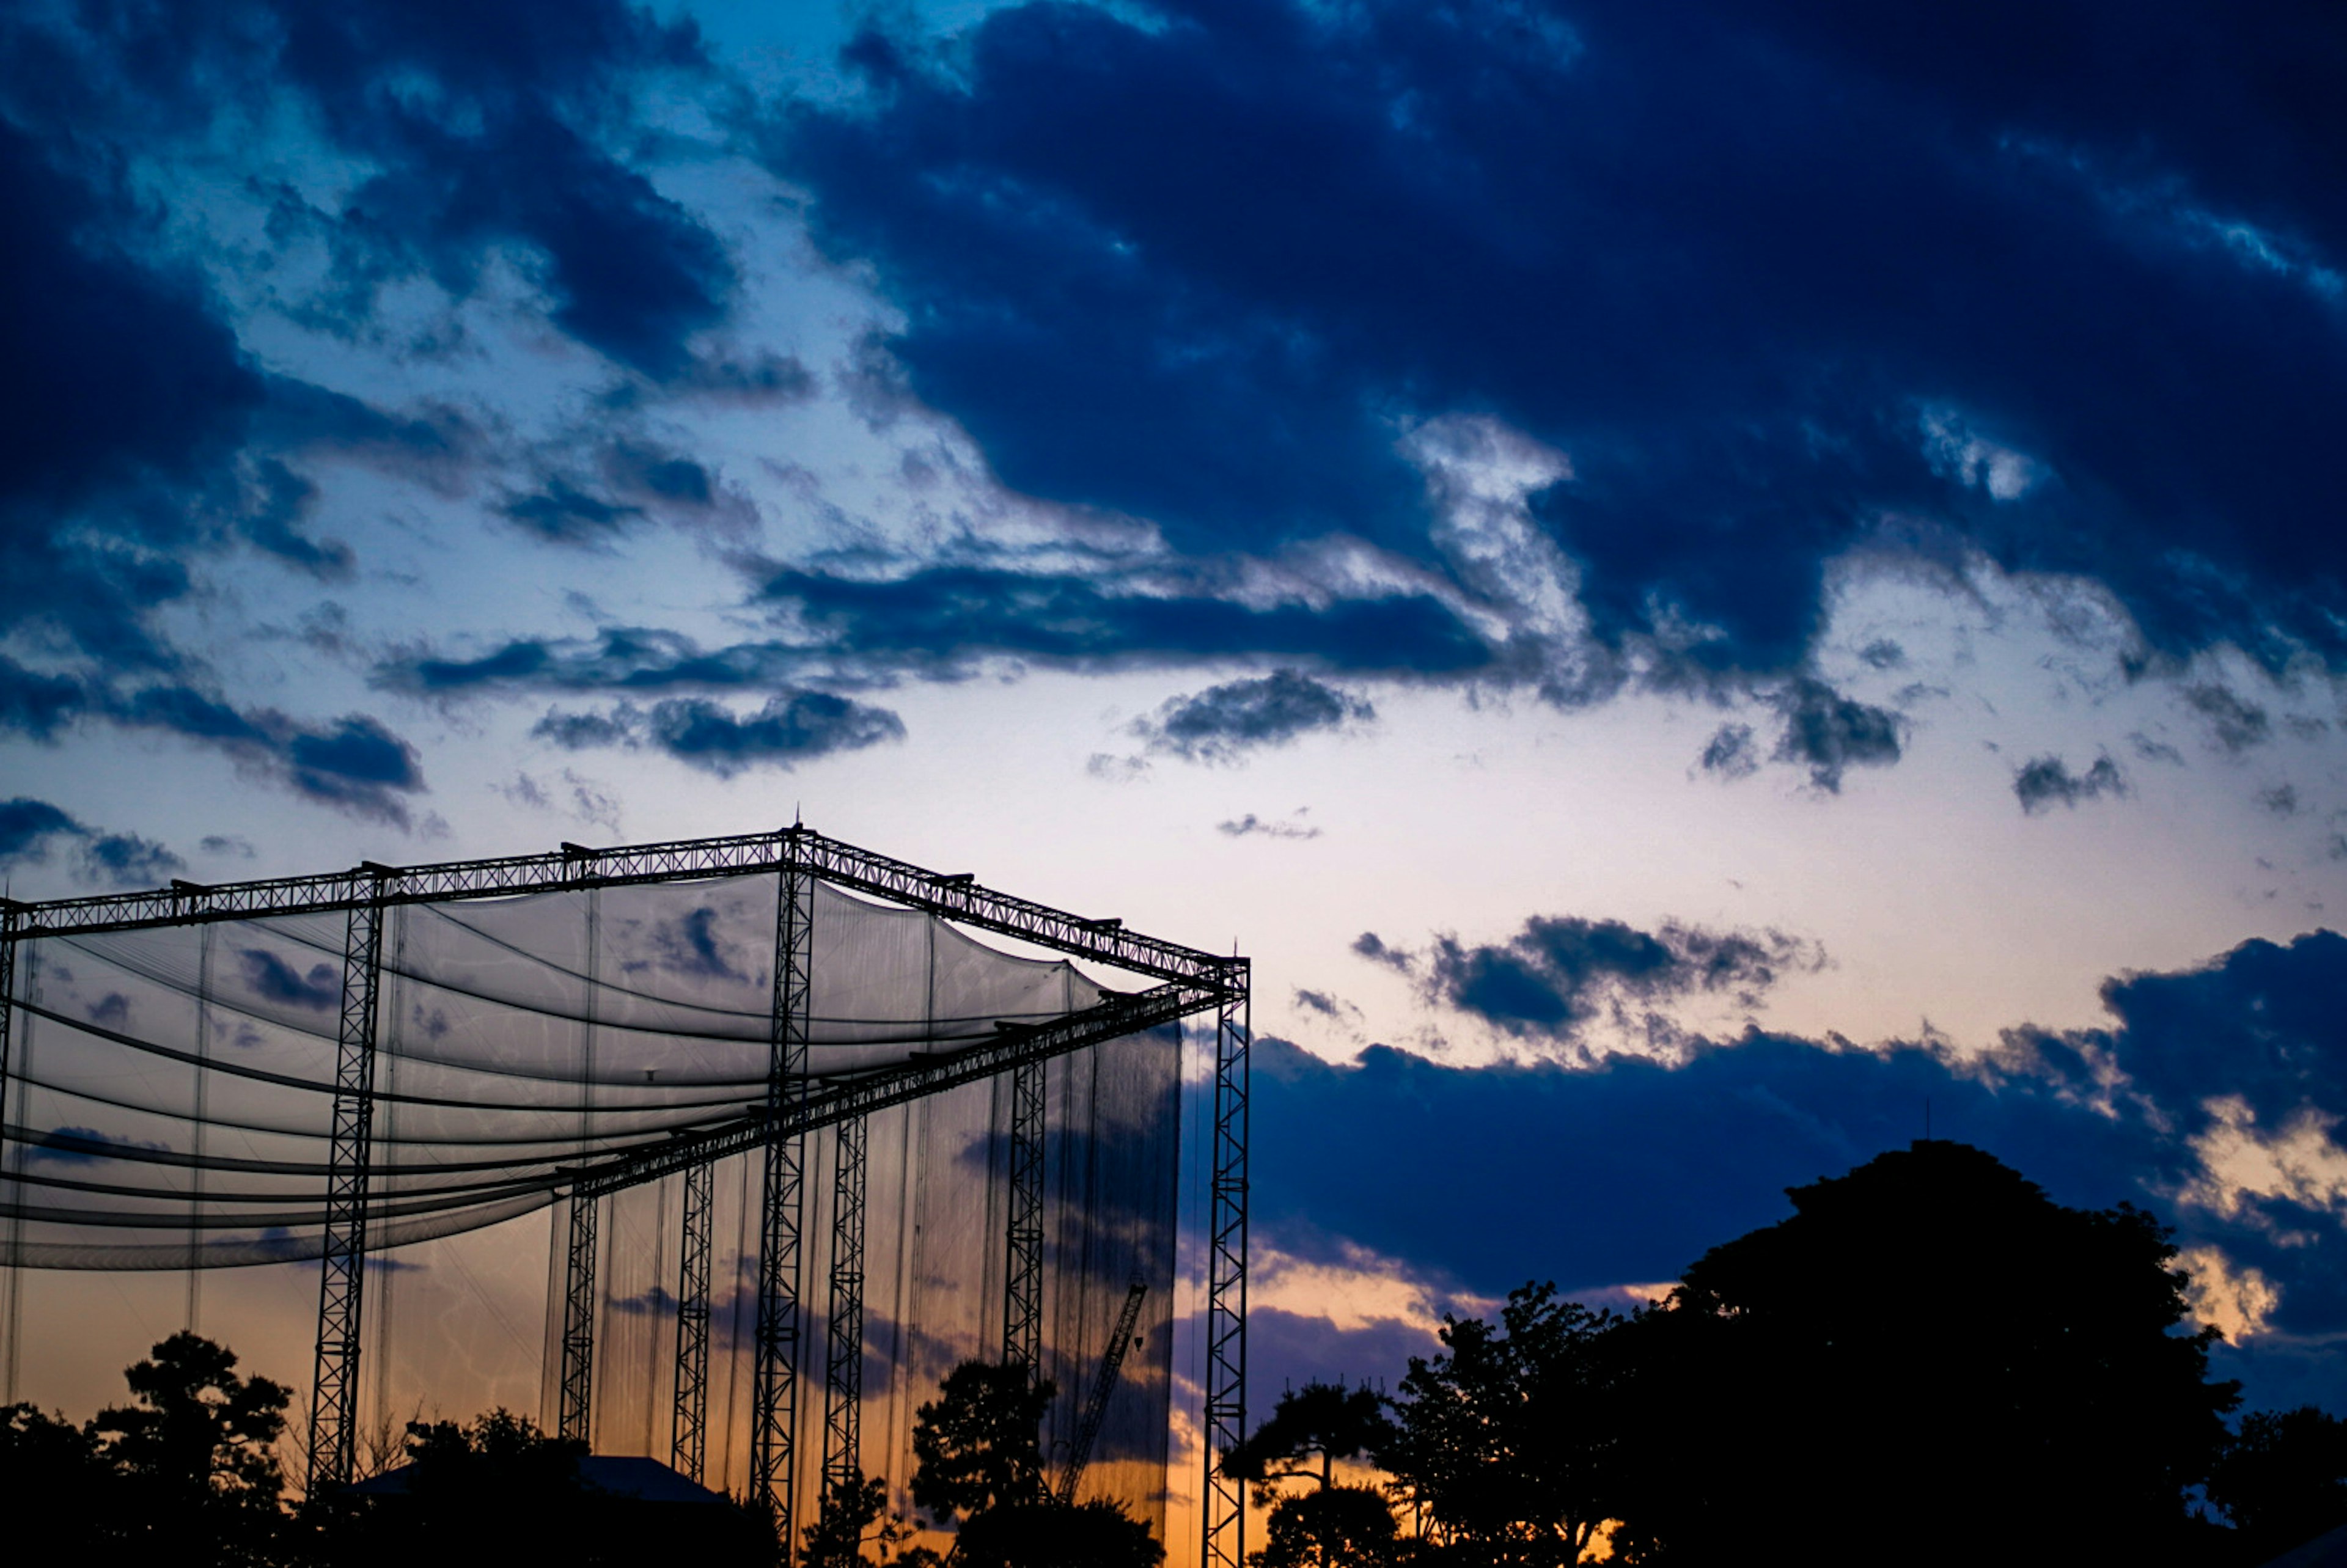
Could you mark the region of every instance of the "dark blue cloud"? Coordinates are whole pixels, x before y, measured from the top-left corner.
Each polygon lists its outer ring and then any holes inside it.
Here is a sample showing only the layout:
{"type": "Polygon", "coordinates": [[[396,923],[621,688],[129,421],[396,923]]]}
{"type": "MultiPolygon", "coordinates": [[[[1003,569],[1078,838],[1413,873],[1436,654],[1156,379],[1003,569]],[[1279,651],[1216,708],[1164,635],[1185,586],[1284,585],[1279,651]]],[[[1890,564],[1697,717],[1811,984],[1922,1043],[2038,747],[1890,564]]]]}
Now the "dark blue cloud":
{"type": "Polygon", "coordinates": [[[1194,761],[1228,761],[1251,749],[1284,744],[1306,733],[1375,718],[1372,703],[1290,669],[1264,677],[1230,682],[1169,701],[1157,714],[1135,726],[1153,748],[1194,761]]]}
{"type": "Polygon", "coordinates": [[[129,1149],[160,1152],[169,1147],[162,1143],[110,1136],[96,1129],[79,1126],[58,1126],[30,1140],[25,1157],[27,1162],[50,1162],[71,1164],[85,1163],[113,1157],[113,1151],[129,1149]]]}
{"type": "Polygon", "coordinates": [[[421,792],[425,786],[416,748],[369,714],[348,714],[326,726],[305,724],[271,709],[241,710],[210,693],[187,685],[156,684],[109,699],[105,713],[111,721],[127,726],[153,729],[212,744],[248,767],[283,783],[308,798],[362,815],[405,825],[408,819],[405,797],[421,792]]]}
{"type": "Polygon", "coordinates": [[[1332,1067],[1280,1042],[1261,1042],[1255,1058],[1251,1173],[1258,1222],[1287,1248],[1345,1238],[1491,1294],[1538,1275],[1574,1290],[1669,1279],[1716,1243],[1782,1216],[1784,1187],[1842,1171],[1922,1134],[1927,1096],[1936,1134],[1977,1143],[2012,1163],[2065,1201],[2103,1204],[2143,1196],[2142,1177],[2169,1168],[2141,1125],[2100,1120],[2038,1079],[1966,1078],[1932,1050],[1860,1050],[1758,1033],[1693,1052],[1681,1066],[1616,1055],[1590,1069],[1545,1064],[1457,1069],[1378,1046],[1350,1067],[1332,1067]]]}
{"type": "Polygon", "coordinates": [[[316,486],[273,457],[261,459],[257,466],[258,491],[252,506],[240,518],[243,534],[255,547],[320,579],[329,580],[349,577],[355,559],[348,546],[336,542],[313,540],[299,528],[318,495],[316,486]]]}
{"type": "Polygon", "coordinates": [[[425,5],[283,6],[282,52],[272,63],[282,81],[309,96],[331,138],[380,167],[326,222],[344,279],[363,300],[390,279],[423,273],[459,295],[471,292],[491,251],[517,241],[538,254],[557,324],[621,364],[657,377],[689,367],[688,337],[723,319],[734,276],[722,246],[704,226],[604,148],[596,133],[624,101],[630,77],[651,71],[695,72],[703,63],[691,24],[666,25],[614,0],[579,5],[537,4],[501,7],[496,18],[446,1],[425,5]]]}
{"type": "Polygon", "coordinates": [[[2056,804],[2074,808],[2080,801],[2096,799],[2105,794],[2126,795],[2128,788],[2115,761],[2106,754],[2081,774],[2072,774],[2062,757],[2048,755],[2029,760],[2014,775],[2013,789],[2025,814],[2034,814],[2049,809],[2056,804]]]}
{"type": "Polygon", "coordinates": [[[1025,574],[973,567],[944,567],[894,579],[866,580],[789,569],[774,574],[764,586],[765,600],[802,620],[833,651],[951,673],[962,661],[997,652],[1075,664],[1163,662],[1259,653],[1311,659],[1337,671],[1461,676],[1491,667],[1496,654],[1458,615],[1434,599],[1421,595],[1337,600],[1323,607],[1285,603],[1260,610],[1205,595],[1104,591],[1096,579],[1025,574]]]}
{"type": "Polygon", "coordinates": [[[1154,518],[1184,549],[1260,548],[1337,528],[1429,555],[1423,485],[1395,452],[1399,425],[1423,414],[1490,413],[1569,452],[1573,472],[1537,498],[1537,515],[1580,566],[1580,591],[1601,640],[1644,638],[1718,669],[1794,670],[1820,623],[1827,560],[1866,541],[1955,542],[2015,568],[2094,574],[2117,592],[2159,650],[2233,639],[2270,662],[2302,646],[2346,658],[2347,549],[2328,519],[2347,469],[2327,413],[2347,403],[2347,342],[2332,295],[2347,238],[2341,102],[2316,86],[2347,49],[2342,14],[2071,0],[1905,27],[1847,5],[1677,3],[1325,6],[1171,0],[1130,13],[1042,3],[994,11],[948,55],[867,34],[850,52],[866,95],[788,111],[766,144],[775,167],[813,191],[816,241],[833,257],[868,262],[905,320],[890,346],[916,395],[958,418],[1014,488],[1154,518]]]}
{"type": "MultiPolygon", "coordinates": [[[[144,265],[116,241],[124,218],[118,198],[53,165],[37,139],[0,111],[0,207],[16,216],[0,268],[0,575],[17,587],[0,605],[0,629],[36,620],[50,621],[78,649],[117,665],[159,667],[174,661],[146,624],[148,611],[186,592],[187,574],[169,552],[197,531],[167,498],[182,488],[203,489],[241,443],[265,386],[195,282],[144,265]]],[[[46,721],[52,723],[61,699],[51,690],[46,721]]]]}
{"type": "MultiPolygon", "coordinates": [[[[1852,766],[1884,767],[1894,765],[1902,756],[1907,721],[1895,712],[1859,702],[1810,676],[1796,676],[1765,697],[1778,716],[1778,734],[1769,760],[1803,768],[1814,787],[1838,794],[1846,773],[1852,766]]],[[[1763,759],[1752,725],[1730,721],[1714,732],[1696,759],[1697,769],[1731,782],[1758,772],[1763,759]]]]}
{"type": "MultiPolygon", "coordinates": [[[[651,946],[658,967],[670,972],[697,979],[728,979],[743,983],[751,983],[750,960],[727,941],[718,928],[719,913],[713,907],[702,906],[676,919],[661,921],[651,931],[651,946]]],[[[631,971],[641,964],[622,965],[631,971]]]]}
{"type": "Polygon", "coordinates": [[[74,869],[80,879],[109,886],[154,886],[185,866],[184,861],[163,845],[131,833],[100,833],[49,802],[24,796],[0,802],[0,868],[44,860],[53,842],[63,839],[75,845],[74,869]]]}
{"type": "Polygon", "coordinates": [[[24,860],[39,858],[46,851],[46,841],[57,835],[77,835],[84,831],[76,818],[48,802],[21,796],[0,803],[0,866],[12,866],[24,860]]]}
{"type": "Polygon", "coordinates": [[[1610,919],[1534,917],[1504,943],[1469,945],[1441,935],[1423,957],[1394,947],[1374,933],[1365,933],[1353,944],[1356,954],[1416,976],[1430,998],[1514,1034],[1568,1040],[1588,1020],[1632,1003],[1645,1007],[1698,992],[1732,992],[1752,1005],[1788,965],[1821,963],[1821,957],[1784,932],[1717,932],[1669,921],[1652,933],[1610,919]]]}
{"type": "Polygon", "coordinates": [[[567,713],[550,709],[532,728],[531,734],[568,750],[595,749],[632,743],[640,731],[640,717],[634,710],[624,706],[610,715],[593,712],[567,713]]]}
{"type": "Polygon", "coordinates": [[[447,697],[497,692],[540,691],[573,692],[596,691],[728,690],[751,686],[772,686],[791,673],[805,671],[821,651],[774,641],[752,641],[708,651],[682,633],[646,628],[609,628],[588,639],[513,639],[474,659],[455,661],[415,650],[379,662],[372,677],[378,686],[415,695],[447,697]]]}
{"type": "Polygon", "coordinates": [[[294,786],[303,794],[330,803],[378,813],[384,811],[393,792],[413,792],[422,787],[422,777],[415,748],[367,715],[347,715],[328,731],[295,732],[285,740],[285,755],[294,786]]]}
{"type": "Polygon", "coordinates": [[[1758,769],[1759,764],[1752,726],[1730,723],[1722,724],[1707,741],[1697,760],[1697,765],[1704,771],[1728,779],[1745,778],[1758,769]]]}
{"type": "Polygon", "coordinates": [[[1882,767],[1896,764],[1901,756],[1905,721],[1893,712],[1854,701],[1819,682],[1805,678],[1794,681],[1778,699],[1782,727],[1774,757],[1807,768],[1813,785],[1838,794],[1846,770],[1853,766],[1882,767]]]}
{"type": "Polygon", "coordinates": [[[0,730],[47,740],[83,703],[81,684],[69,677],[33,671],[0,654],[0,730]]]}
{"type": "Polygon", "coordinates": [[[558,477],[538,492],[507,499],[497,509],[508,519],[550,541],[570,544],[600,541],[618,533],[642,516],[642,507],[604,500],[579,491],[558,477]]]}
{"type": "Polygon", "coordinates": [[[2229,689],[2211,682],[2187,687],[2184,692],[2186,702],[2208,724],[2211,737],[2227,754],[2237,756],[2271,738],[2271,717],[2263,707],[2246,700],[2229,689]]]}
{"type": "Polygon", "coordinates": [[[320,1012],[338,1008],[342,1000],[342,977],[336,966],[322,962],[313,964],[304,974],[277,954],[265,948],[242,948],[238,953],[247,986],[261,998],[320,1012]]]}
{"type": "Polygon", "coordinates": [[[118,887],[159,886],[173,874],[185,869],[185,861],[163,845],[134,834],[94,835],[78,852],[86,874],[90,879],[118,887]]]}
{"type": "Polygon", "coordinates": [[[367,172],[332,211],[314,208],[289,187],[279,191],[273,239],[306,230],[322,235],[333,255],[336,293],[309,307],[313,320],[361,329],[385,283],[423,275],[462,298],[475,288],[492,252],[518,247],[548,296],[556,324],[622,365],[657,378],[690,370],[689,337],[723,319],[735,279],[731,261],[710,231],[610,149],[630,139],[629,108],[637,85],[654,76],[697,77],[707,66],[692,25],[662,23],[619,0],[497,6],[494,15],[446,0],[318,7],[264,0],[206,0],[184,6],[74,6],[56,26],[27,16],[10,40],[21,66],[3,79],[17,113],[50,133],[128,147],[203,135],[227,103],[291,102],[331,148],[367,172]]]}
{"type": "Polygon", "coordinates": [[[1308,840],[1321,836],[1322,829],[1296,819],[1266,819],[1252,812],[1236,818],[1224,820],[1216,824],[1217,831],[1230,837],[1263,836],[1288,840],[1308,840]]]}
{"type": "Polygon", "coordinates": [[[753,765],[785,767],[831,753],[902,739],[906,729],[896,712],[827,692],[803,690],[774,694],[758,710],[742,716],[707,699],[676,698],[662,700],[644,711],[622,702],[607,714],[548,712],[533,728],[532,734],[569,749],[648,745],[692,766],[728,778],[753,765]]]}

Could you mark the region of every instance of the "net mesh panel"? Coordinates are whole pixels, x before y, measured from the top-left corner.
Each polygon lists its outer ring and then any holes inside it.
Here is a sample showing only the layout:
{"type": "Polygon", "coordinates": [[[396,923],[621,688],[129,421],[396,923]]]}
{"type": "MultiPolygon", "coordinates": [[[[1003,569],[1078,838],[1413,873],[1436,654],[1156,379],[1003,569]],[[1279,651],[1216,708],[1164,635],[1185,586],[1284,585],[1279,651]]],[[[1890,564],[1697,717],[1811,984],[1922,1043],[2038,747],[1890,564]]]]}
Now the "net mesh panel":
{"type": "MultiPolygon", "coordinates": [[[[378,1018],[362,1447],[389,1454],[406,1419],[533,1407],[553,1425],[569,1166],[739,1116],[764,1102],[778,879],[767,875],[399,907],[385,912],[378,1018]]],[[[346,918],[324,913],[21,941],[0,1199],[0,1262],[37,1269],[199,1269],[314,1260],[321,1251],[346,918]]],[[[1047,1063],[1045,1372],[1060,1389],[1044,1435],[1056,1468],[1072,1443],[1111,1333],[1134,1280],[1146,1286],[1138,1338],[1106,1408],[1083,1494],[1119,1497],[1162,1529],[1168,1436],[1178,1156],[1178,1044],[1163,1030],[1099,1044],[1047,1063]]],[[[917,1409],[958,1360],[1001,1354],[1010,1099],[1006,1079],[968,1084],[875,1113],[868,1124],[862,1464],[903,1492],[917,1409]]],[[[1071,964],[1005,953],[935,917],[815,885],[812,927],[810,1071],[817,1077],[871,1074],[1098,1003],[1103,990],[1071,964]]],[[[673,1177],[607,1195],[600,1216],[592,1446],[599,1451],[670,1457],[682,1183],[673,1177]]],[[[747,1486],[759,1154],[725,1160],[715,1171],[706,1479],[739,1491],[747,1486]]],[[[808,1139],[798,1432],[799,1517],[811,1520],[822,1450],[825,1326],[836,1140],[825,1130],[808,1139]]],[[[314,1269],[281,1269],[290,1290],[315,1292],[314,1269]]]]}

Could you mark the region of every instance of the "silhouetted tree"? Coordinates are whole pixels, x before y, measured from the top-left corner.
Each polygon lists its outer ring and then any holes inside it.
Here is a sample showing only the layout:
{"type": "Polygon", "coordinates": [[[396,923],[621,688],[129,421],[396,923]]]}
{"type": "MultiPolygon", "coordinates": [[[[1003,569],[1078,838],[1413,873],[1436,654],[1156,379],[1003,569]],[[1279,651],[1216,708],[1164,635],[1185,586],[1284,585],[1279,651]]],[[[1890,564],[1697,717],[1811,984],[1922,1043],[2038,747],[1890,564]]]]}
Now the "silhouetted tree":
{"type": "Polygon", "coordinates": [[[1368,1568],[1391,1561],[1399,1533],[1389,1503],[1377,1488],[1338,1484],[1334,1474],[1337,1461],[1360,1459],[1390,1443],[1396,1435],[1378,1393],[1315,1381],[1285,1393],[1269,1417],[1223,1458],[1224,1473],[1252,1484],[1256,1505],[1269,1510],[1265,1547],[1249,1558],[1255,1568],[1368,1568]],[[1315,1484],[1302,1495],[1283,1493],[1280,1483],[1303,1479],[1315,1484]]]}
{"type": "Polygon", "coordinates": [[[2209,1499],[2221,1509],[2241,1535],[2239,1561],[2260,1563],[2347,1522],[2347,1423],[2311,1405],[2285,1411],[2252,1413],[2241,1419],[2237,1433],[2213,1468],[2205,1489],[2209,1499]]]}
{"type": "Polygon", "coordinates": [[[1640,1315],[1620,1333],[1635,1358],[1633,1493],[1620,1502],[1615,1550],[1628,1563],[1696,1565],[1747,1562],[1790,1547],[1814,1564],[2168,1563],[2201,1553],[2185,1490],[2209,1474],[2237,1386],[2206,1378],[2210,1331],[2186,1331],[2186,1281],[2165,1228],[2138,1209],[2071,1210],[1976,1148],[1922,1141],[1840,1176],[1791,1191],[1794,1216],[1714,1249],[1691,1267],[1664,1309],[1640,1315]]]}
{"type": "Polygon", "coordinates": [[[280,1501],[284,1480],[273,1445],[283,1430],[290,1390],[265,1378],[239,1376],[231,1350],[184,1330],[152,1347],[151,1358],[128,1368],[125,1377],[136,1404],[102,1409],[87,1429],[102,1462],[119,1478],[131,1538],[184,1559],[229,1564],[266,1557],[285,1517],[280,1501]]]}
{"type": "Polygon", "coordinates": [[[950,1561],[958,1568],[1156,1568],[1165,1554],[1144,1522],[1131,1518],[1118,1502],[1100,1499],[1071,1506],[1048,1498],[1042,1501],[1012,1503],[975,1513],[961,1526],[950,1561]]]}
{"type": "Polygon", "coordinates": [[[892,1560],[915,1565],[936,1560],[934,1554],[917,1548],[905,1556],[897,1555],[913,1532],[912,1527],[890,1511],[886,1478],[864,1477],[859,1470],[851,1482],[832,1481],[825,1486],[817,1520],[804,1531],[800,1562],[806,1568],[853,1568],[868,1561],[865,1553],[867,1543],[877,1554],[870,1560],[884,1563],[892,1560]]]}
{"type": "Polygon", "coordinates": [[[121,1478],[101,1456],[88,1432],[60,1417],[46,1415],[31,1404],[0,1406],[0,1511],[19,1538],[40,1539],[49,1558],[77,1564],[109,1565],[130,1561],[128,1535],[132,1526],[121,1478]]]}
{"type": "Polygon", "coordinates": [[[1248,1558],[1255,1568],[1382,1568],[1395,1562],[1402,1544],[1393,1511],[1384,1495],[1373,1487],[1331,1483],[1302,1494],[1280,1497],[1273,1506],[1266,1523],[1266,1545],[1248,1558]]]}
{"type": "Polygon", "coordinates": [[[1335,1461],[1358,1458],[1372,1452],[1394,1435],[1380,1397],[1373,1390],[1313,1381],[1284,1393],[1269,1417],[1224,1457],[1223,1469],[1231,1477],[1261,1486],[1298,1476],[1313,1477],[1324,1487],[1333,1483],[1335,1461]]]}
{"type": "Polygon", "coordinates": [[[948,1561],[957,1568],[1157,1568],[1164,1554],[1144,1522],[1133,1519],[1115,1501],[1097,1501],[1071,1506],[1052,1497],[1040,1451],[1039,1429],[1057,1389],[1050,1379],[1030,1380],[1023,1367],[972,1361],[957,1366],[940,1386],[939,1398],[918,1408],[912,1442],[917,1466],[909,1487],[914,1500],[941,1527],[953,1526],[956,1542],[948,1561]]]}
{"type": "Polygon", "coordinates": [[[1616,1316],[1557,1298],[1553,1284],[1529,1284],[1511,1293],[1497,1324],[1448,1317],[1440,1336],[1447,1353],[1430,1359],[1414,1357],[1395,1403],[1395,1431],[1378,1457],[1423,1512],[1433,1562],[1550,1568],[1574,1563],[1612,1512],[1619,1482],[1619,1368],[1611,1332],[1622,1322],[1616,1316]]]}
{"type": "Polygon", "coordinates": [[[1049,1494],[1038,1439],[1040,1425],[1058,1390],[1051,1379],[1030,1379],[1023,1366],[971,1360],[956,1366],[940,1386],[939,1399],[918,1407],[912,1442],[917,1467],[910,1488],[914,1501],[942,1524],[1004,1505],[1039,1501],[1049,1494]]]}

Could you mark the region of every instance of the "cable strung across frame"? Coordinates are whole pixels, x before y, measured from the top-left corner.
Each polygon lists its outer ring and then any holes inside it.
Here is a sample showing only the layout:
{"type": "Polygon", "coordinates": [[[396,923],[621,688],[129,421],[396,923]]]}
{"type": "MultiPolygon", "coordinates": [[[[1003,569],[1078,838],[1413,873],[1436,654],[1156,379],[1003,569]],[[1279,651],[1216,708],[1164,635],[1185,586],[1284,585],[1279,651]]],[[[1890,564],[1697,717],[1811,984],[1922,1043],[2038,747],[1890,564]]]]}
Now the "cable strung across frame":
{"type": "MultiPolygon", "coordinates": [[[[351,1474],[366,1259],[553,1210],[546,1424],[599,1437],[615,1395],[594,1390],[594,1346],[670,1323],[676,1365],[652,1378],[672,1399],[673,1459],[698,1476],[710,1428],[741,1424],[733,1410],[709,1414],[712,1234],[734,1236],[731,1271],[755,1279],[756,1334],[737,1296],[716,1353],[749,1366],[751,1482],[786,1522],[825,1475],[856,1461],[904,1480],[911,1409],[957,1358],[1025,1359],[1062,1389],[1045,1435],[1048,1452],[1089,1451],[1072,1406],[1104,1365],[1123,1380],[1098,1473],[1162,1515],[1179,1193],[1181,1020],[1210,1013],[1214,1122],[1204,1337],[1207,1451],[1230,1444],[1244,1424],[1245,960],[1202,953],[791,828],[764,835],[287,878],[0,907],[0,1265],[31,1270],[193,1270],[323,1260],[311,1474],[326,1481],[351,1474]]],[[[1236,1563],[1243,1520],[1209,1468],[1205,1561],[1236,1563]]],[[[651,1433],[656,1393],[640,1371],[627,1424],[651,1433]]]]}

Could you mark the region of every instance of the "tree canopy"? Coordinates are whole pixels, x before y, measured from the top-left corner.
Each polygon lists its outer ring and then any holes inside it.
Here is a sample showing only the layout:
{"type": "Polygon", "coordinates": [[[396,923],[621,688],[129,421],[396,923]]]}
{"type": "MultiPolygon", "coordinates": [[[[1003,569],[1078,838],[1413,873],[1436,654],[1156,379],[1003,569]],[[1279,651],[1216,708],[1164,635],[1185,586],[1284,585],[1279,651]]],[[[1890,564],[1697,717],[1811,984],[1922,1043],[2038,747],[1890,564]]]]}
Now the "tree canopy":
{"type": "Polygon", "coordinates": [[[1793,1216],[1715,1248],[1689,1268],[1665,1307],[1629,1325],[1631,1485],[1619,1495],[1620,1553],[1630,1563],[1705,1563],[1743,1560],[1773,1535],[1818,1563],[2168,1561],[2193,1549],[2186,1491],[2210,1472],[2239,1389],[2207,1378],[2211,1330],[2187,1329],[2186,1283],[2167,1230],[2144,1211],[2068,1209],[1982,1151],[1950,1142],[1922,1142],[1791,1193],[1793,1216]]]}
{"type": "Polygon", "coordinates": [[[1406,1496],[1423,1512],[1442,1561],[1466,1565],[1554,1568],[1577,1562],[1612,1511],[1621,1458],[1617,1389],[1622,1370],[1610,1333],[1620,1318],[1558,1297],[1553,1284],[1538,1284],[1512,1292],[1497,1323],[1449,1317],[1440,1334],[1445,1355],[1412,1358],[1396,1403],[1395,1432],[1379,1454],[1406,1496]]]}
{"type": "Polygon", "coordinates": [[[918,1409],[912,1442],[917,1466],[909,1489],[913,1499],[938,1525],[953,1527],[956,1541],[948,1561],[955,1568],[1156,1568],[1164,1553],[1146,1525],[1110,1501],[1064,1503],[1051,1494],[1039,1441],[1040,1425],[1057,1390],[1051,1379],[1031,1379],[1024,1366],[969,1361],[954,1368],[940,1386],[939,1397],[918,1409]]]}
{"type": "Polygon", "coordinates": [[[1396,1435],[1386,1413],[1386,1400],[1373,1390],[1313,1381],[1284,1394],[1270,1416],[1222,1459],[1225,1474],[1251,1483],[1256,1506],[1268,1508],[1265,1547],[1250,1558],[1256,1568],[1371,1568],[1392,1559],[1399,1531],[1391,1509],[1377,1487],[1338,1484],[1334,1468],[1338,1461],[1358,1460],[1384,1451],[1396,1435]],[[1282,1484],[1301,1479],[1314,1484],[1302,1494],[1283,1493],[1282,1484]]]}
{"type": "Polygon", "coordinates": [[[2347,1522],[2347,1423],[2311,1405],[2287,1410],[2253,1412],[2240,1419],[2238,1434],[2214,1466],[2206,1489],[2210,1501],[2223,1510],[2242,1537],[2243,1562],[2262,1563],[2347,1522]]]}

